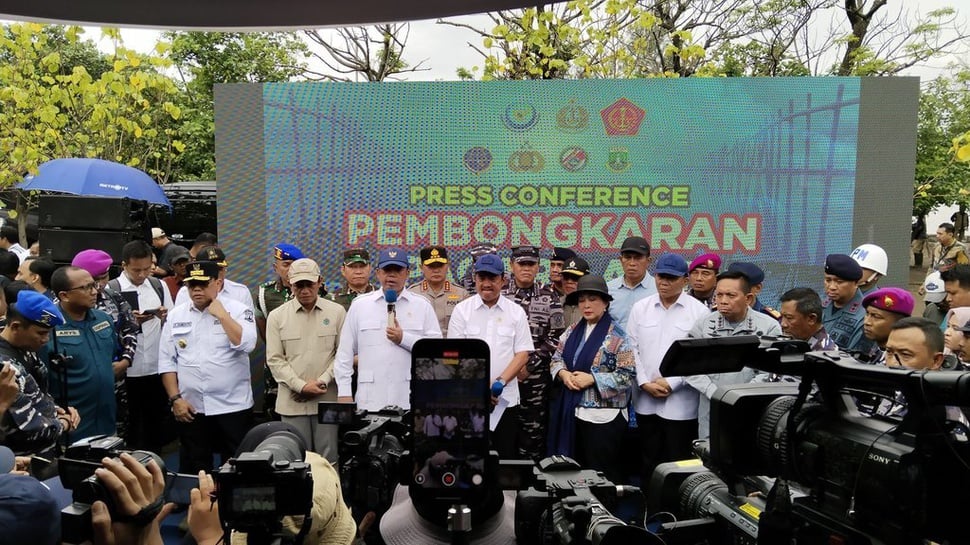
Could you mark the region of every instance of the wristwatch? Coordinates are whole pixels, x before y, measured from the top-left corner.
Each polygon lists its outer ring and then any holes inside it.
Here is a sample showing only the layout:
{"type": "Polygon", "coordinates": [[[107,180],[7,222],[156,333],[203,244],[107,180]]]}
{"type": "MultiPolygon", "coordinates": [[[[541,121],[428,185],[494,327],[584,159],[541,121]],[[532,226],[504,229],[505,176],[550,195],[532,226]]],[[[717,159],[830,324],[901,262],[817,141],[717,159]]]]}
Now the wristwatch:
{"type": "Polygon", "coordinates": [[[183,399],[181,394],[177,394],[168,398],[168,402],[170,407],[172,407],[173,406],[175,401],[179,399],[183,399]]]}

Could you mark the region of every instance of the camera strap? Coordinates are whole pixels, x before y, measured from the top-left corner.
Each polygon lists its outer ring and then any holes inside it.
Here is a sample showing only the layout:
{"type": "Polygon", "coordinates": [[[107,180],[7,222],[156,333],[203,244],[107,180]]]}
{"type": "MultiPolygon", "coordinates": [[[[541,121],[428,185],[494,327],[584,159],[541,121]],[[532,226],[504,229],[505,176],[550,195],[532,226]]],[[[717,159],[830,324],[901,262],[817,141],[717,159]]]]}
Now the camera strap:
{"type": "Polygon", "coordinates": [[[114,518],[114,522],[119,522],[128,523],[143,527],[149,525],[157,516],[161,510],[164,504],[164,494],[161,494],[151,503],[142,508],[138,513],[131,515],[116,514],[114,518]]]}

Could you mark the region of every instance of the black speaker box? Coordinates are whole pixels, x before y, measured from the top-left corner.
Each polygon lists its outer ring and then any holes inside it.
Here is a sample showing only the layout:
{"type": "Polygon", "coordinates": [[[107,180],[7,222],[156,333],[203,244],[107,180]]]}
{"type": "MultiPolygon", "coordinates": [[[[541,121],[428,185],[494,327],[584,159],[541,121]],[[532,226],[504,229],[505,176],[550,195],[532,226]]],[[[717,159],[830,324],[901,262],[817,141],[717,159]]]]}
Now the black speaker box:
{"type": "Polygon", "coordinates": [[[148,209],[148,201],[123,198],[55,195],[42,195],[39,200],[39,212],[38,225],[40,229],[51,228],[89,230],[140,231],[147,229],[148,209]]]}
{"type": "Polygon", "coordinates": [[[56,262],[71,262],[77,253],[86,249],[100,249],[112,256],[114,265],[118,265],[121,261],[122,250],[125,244],[134,240],[146,240],[144,232],[139,230],[109,231],[75,230],[63,229],[39,229],[39,245],[44,256],[56,262]]]}

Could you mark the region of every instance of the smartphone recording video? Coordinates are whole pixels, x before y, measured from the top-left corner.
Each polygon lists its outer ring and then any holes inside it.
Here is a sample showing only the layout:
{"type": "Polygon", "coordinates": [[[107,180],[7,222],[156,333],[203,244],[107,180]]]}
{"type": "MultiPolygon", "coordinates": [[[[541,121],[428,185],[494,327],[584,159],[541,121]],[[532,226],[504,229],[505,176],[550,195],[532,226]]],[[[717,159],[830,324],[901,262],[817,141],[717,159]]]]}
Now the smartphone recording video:
{"type": "Polygon", "coordinates": [[[414,462],[410,491],[423,499],[467,503],[475,502],[483,496],[488,477],[486,473],[489,439],[488,421],[490,406],[488,378],[489,368],[489,350],[486,342],[476,339],[423,339],[415,343],[412,352],[411,408],[413,425],[412,442],[412,458],[414,462]]]}

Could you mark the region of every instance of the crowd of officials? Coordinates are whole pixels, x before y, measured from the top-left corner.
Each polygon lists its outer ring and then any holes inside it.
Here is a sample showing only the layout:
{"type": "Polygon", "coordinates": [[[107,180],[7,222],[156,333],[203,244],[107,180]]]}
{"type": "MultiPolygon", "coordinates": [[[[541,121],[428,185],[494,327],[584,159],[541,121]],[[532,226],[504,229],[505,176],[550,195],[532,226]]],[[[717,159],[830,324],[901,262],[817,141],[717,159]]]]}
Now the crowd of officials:
{"type": "MultiPolygon", "coordinates": [[[[916,304],[908,289],[878,285],[890,262],[883,248],[866,243],[849,254],[831,254],[818,266],[823,294],[804,286],[773,286],[783,293],[777,302],[759,299],[765,277],[762,267],[750,262],[723,263],[721,256],[709,252],[688,260],[677,254],[653,255],[644,237],[628,237],[616,251],[624,274],[608,282],[591,271],[586,259],[567,248],[555,248],[548,260],[548,283],[539,282],[541,250],[532,246],[510,247],[509,268],[494,246],[483,244],[472,248],[473,265],[463,278],[450,280],[448,247],[430,246],[417,250],[421,278],[413,283],[409,249],[387,247],[374,257],[364,248],[345,249],[340,267],[342,288],[327,294],[319,265],[291,243],[273,246],[274,280],[249,288],[228,278],[229,261],[213,235],[202,233],[191,249],[177,245],[155,228],[152,241],[132,241],[122,249],[120,274],[111,279],[113,257],[95,247],[78,252],[70,265],[56,267],[37,250],[20,247],[15,231],[0,229],[0,312],[4,317],[0,340],[0,442],[20,457],[53,458],[62,444],[99,434],[123,436],[129,448],[158,451],[178,438],[180,473],[212,471],[215,455],[226,461],[254,425],[254,394],[249,355],[261,338],[266,342],[264,418],[280,420],[300,431],[310,449],[337,465],[337,426],[317,422],[319,401],[352,401],[365,411],[408,406],[412,345],[421,338],[475,338],[489,344],[492,403],[503,409],[491,432],[492,446],[503,459],[536,459],[564,453],[618,483],[645,480],[659,463],[692,457],[693,441],[710,435],[710,401],[719,387],[746,382],[791,379],[746,369],[737,373],[664,378],[659,363],[674,340],[744,335],[785,336],[808,342],[814,350],[842,349],[871,364],[926,369],[962,369],[970,354],[970,261],[951,224],[942,224],[920,293],[925,297],[923,317],[912,317],[916,304]],[[632,449],[639,453],[636,470],[630,472],[623,459],[632,449]]],[[[875,413],[900,411],[894,403],[861,408],[875,413]]],[[[21,470],[30,458],[17,458],[21,470]]]]}

